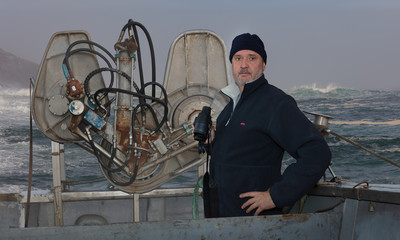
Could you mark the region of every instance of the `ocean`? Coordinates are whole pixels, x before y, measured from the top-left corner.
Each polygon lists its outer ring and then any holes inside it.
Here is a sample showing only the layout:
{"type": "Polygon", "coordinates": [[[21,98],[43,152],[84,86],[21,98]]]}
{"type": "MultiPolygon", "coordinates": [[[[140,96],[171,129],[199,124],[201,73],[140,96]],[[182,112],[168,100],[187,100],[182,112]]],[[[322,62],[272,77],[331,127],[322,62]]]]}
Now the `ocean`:
{"type": "MultiPolygon", "coordinates": [[[[348,89],[330,86],[323,89],[311,86],[290,89],[284,91],[295,98],[301,110],[332,116],[328,127],[333,131],[393,161],[400,163],[400,90],[366,90],[348,89]]],[[[0,193],[26,191],[28,184],[29,150],[29,120],[29,89],[15,90],[2,89],[0,93],[0,193]]],[[[400,169],[330,134],[327,140],[332,152],[332,170],[345,181],[359,182],[400,184],[400,169]]],[[[69,190],[106,190],[111,189],[110,184],[105,180],[95,157],[74,144],[65,144],[66,179],[74,183],[69,190]]],[[[51,142],[33,123],[33,173],[32,190],[50,190],[52,186],[51,142]]],[[[195,186],[197,179],[197,174],[192,170],[161,187],[195,186]]],[[[293,160],[289,155],[285,155],[283,166],[290,164],[293,160]]],[[[327,170],[327,180],[332,177],[327,170]]],[[[312,115],[306,115],[312,120],[312,115]]]]}

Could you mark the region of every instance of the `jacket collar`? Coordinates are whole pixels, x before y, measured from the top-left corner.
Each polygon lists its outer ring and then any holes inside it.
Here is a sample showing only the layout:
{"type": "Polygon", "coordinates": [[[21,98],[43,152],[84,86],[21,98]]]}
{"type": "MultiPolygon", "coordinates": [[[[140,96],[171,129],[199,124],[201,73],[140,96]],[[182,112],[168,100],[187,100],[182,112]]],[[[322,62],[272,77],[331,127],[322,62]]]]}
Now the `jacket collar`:
{"type": "Polygon", "coordinates": [[[268,81],[265,79],[264,74],[261,77],[256,80],[252,82],[245,84],[244,87],[243,91],[241,95],[241,98],[245,98],[246,97],[252,93],[262,85],[264,84],[268,84],[268,81]]]}
{"type": "Polygon", "coordinates": [[[242,94],[240,94],[240,90],[236,83],[234,82],[230,84],[222,89],[221,90],[224,94],[231,98],[233,102],[233,107],[234,109],[236,105],[241,97],[243,97],[247,96],[257,89],[257,88],[263,84],[268,83],[263,74],[261,77],[249,83],[245,84],[244,89],[242,94]]]}
{"type": "Polygon", "coordinates": [[[228,96],[233,102],[233,106],[235,107],[240,97],[240,90],[236,83],[234,82],[221,89],[221,92],[228,96]]]}

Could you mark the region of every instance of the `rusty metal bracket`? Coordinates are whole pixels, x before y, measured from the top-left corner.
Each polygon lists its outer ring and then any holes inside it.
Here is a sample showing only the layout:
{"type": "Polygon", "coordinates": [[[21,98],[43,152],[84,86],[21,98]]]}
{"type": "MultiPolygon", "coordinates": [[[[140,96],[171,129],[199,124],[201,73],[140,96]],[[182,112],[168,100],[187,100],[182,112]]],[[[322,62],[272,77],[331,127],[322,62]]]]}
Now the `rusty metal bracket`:
{"type": "Polygon", "coordinates": [[[128,39],[126,39],[122,42],[119,42],[115,43],[114,48],[115,50],[120,51],[124,50],[128,51],[129,54],[132,54],[136,52],[138,48],[138,46],[135,39],[132,37],[128,39]]]}

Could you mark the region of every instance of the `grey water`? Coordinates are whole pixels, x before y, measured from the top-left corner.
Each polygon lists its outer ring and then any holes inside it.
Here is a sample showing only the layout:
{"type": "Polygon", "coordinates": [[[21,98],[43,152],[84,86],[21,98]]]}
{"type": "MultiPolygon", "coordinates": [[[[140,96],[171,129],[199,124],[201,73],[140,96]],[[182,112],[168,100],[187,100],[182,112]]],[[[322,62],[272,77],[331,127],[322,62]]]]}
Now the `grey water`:
{"type": "MultiPolygon", "coordinates": [[[[384,91],[347,89],[336,87],[328,87],[324,89],[319,89],[313,86],[284,90],[295,98],[301,110],[309,112],[314,112],[331,116],[329,127],[332,131],[344,136],[389,159],[400,163],[400,90],[390,90],[384,91]]],[[[16,90],[4,89],[0,91],[0,193],[26,191],[28,184],[30,111],[29,94],[29,89],[16,90]]],[[[332,152],[332,168],[336,175],[341,176],[345,181],[360,182],[400,184],[400,169],[334,136],[330,135],[327,140],[332,152]]],[[[103,176],[96,158],[73,143],[65,145],[65,158],[67,179],[76,185],[69,186],[71,190],[110,190],[110,184],[103,176]]],[[[51,141],[39,130],[33,121],[33,177],[32,186],[33,190],[49,190],[52,185],[51,141]]],[[[195,186],[197,179],[197,174],[192,170],[167,183],[163,187],[195,186]]],[[[284,167],[294,160],[289,156],[285,154],[284,167]]],[[[329,171],[326,178],[330,178],[329,171]]],[[[312,120],[313,116],[307,115],[312,120]]]]}

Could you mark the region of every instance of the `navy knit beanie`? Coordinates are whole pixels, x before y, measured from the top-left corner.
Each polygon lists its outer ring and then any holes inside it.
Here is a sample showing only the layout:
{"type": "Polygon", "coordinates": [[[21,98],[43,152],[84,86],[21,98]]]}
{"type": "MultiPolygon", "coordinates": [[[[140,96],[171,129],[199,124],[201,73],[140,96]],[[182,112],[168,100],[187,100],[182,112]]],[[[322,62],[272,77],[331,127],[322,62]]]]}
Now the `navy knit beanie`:
{"type": "Polygon", "coordinates": [[[233,39],[229,58],[230,62],[232,62],[232,59],[236,52],[240,51],[241,50],[251,50],[258,53],[262,58],[265,64],[267,59],[267,55],[262,40],[255,34],[245,33],[240,35],[239,35],[233,39]]]}

